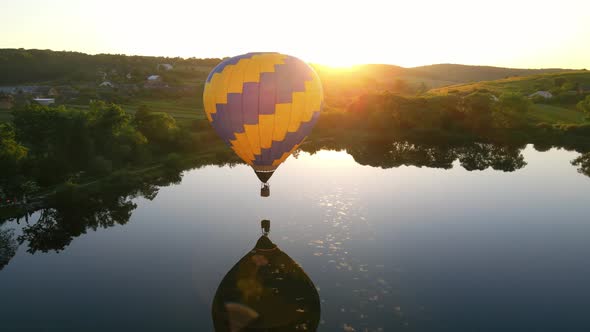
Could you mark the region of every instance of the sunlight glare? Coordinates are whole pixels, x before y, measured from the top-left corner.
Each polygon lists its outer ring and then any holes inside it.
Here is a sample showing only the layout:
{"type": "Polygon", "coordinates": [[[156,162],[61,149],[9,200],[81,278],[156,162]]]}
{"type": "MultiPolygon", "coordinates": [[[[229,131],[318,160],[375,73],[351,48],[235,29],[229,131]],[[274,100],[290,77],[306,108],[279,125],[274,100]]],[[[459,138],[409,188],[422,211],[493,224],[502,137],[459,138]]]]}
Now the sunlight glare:
{"type": "Polygon", "coordinates": [[[30,48],[79,51],[93,54],[103,53],[210,58],[221,58],[256,51],[274,51],[292,55],[309,62],[344,68],[357,64],[391,64],[408,67],[440,63],[451,63],[533,68],[545,67],[582,68],[590,66],[587,56],[590,52],[590,22],[587,18],[590,0],[563,0],[558,7],[550,0],[497,1],[487,4],[465,0],[400,2],[368,0],[364,1],[321,1],[303,0],[296,2],[280,0],[262,0],[256,3],[232,0],[221,5],[217,2],[192,2],[181,0],[169,0],[166,4],[174,15],[161,15],[161,3],[132,0],[123,2],[112,0],[94,1],[56,0],[47,5],[38,0],[9,2],[0,15],[0,28],[6,33],[0,41],[0,48],[30,48]],[[119,22],[139,29],[121,29],[121,24],[105,24],[105,17],[110,22],[119,22]],[[530,12],[534,7],[534,15],[521,15],[530,12]]]}

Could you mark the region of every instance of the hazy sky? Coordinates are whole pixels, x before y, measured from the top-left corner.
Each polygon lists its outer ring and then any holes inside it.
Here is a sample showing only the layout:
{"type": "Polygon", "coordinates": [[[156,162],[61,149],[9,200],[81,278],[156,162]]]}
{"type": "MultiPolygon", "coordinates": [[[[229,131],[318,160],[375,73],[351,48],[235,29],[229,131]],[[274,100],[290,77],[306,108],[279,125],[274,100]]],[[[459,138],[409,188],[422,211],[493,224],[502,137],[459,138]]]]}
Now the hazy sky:
{"type": "Polygon", "coordinates": [[[438,63],[454,63],[536,68],[541,67],[590,68],[590,0],[455,0],[357,1],[299,0],[284,1],[230,0],[225,1],[175,0],[160,1],[110,0],[0,0],[0,48],[31,48],[79,51],[89,53],[114,53],[193,57],[225,57],[253,51],[277,51],[297,56],[307,61],[331,65],[346,65],[364,63],[385,63],[410,66],[438,63]]]}

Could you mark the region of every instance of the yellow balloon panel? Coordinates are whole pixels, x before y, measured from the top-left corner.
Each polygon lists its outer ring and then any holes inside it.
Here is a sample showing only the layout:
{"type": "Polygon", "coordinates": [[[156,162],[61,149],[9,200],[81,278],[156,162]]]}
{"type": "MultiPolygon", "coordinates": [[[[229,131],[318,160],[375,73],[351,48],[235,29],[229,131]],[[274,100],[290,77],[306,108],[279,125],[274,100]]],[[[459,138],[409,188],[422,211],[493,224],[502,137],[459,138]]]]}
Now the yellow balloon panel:
{"type": "Polygon", "coordinates": [[[306,64],[297,58],[277,53],[250,53],[225,60],[212,71],[207,80],[204,92],[204,105],[207,116],[218,133],[244,161],[254,166],[277,166],[291,154],[310,132],[318,118],[323,104],[323,93],[321,83],[316,73],[306,64]]]}

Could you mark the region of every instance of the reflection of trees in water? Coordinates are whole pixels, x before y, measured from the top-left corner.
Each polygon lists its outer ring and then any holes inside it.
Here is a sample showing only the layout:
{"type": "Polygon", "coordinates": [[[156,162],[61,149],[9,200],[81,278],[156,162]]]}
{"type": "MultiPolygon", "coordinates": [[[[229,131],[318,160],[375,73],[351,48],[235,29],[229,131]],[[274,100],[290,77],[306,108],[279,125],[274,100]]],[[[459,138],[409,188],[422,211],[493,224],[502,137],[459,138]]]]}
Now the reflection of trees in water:
{"type": "Polygon", "coordinates": [[[438,168],[442,168],[447,169],[452,168],[452,164],[456,157],[454,150],[431,146],[419,145],[407,142],[395,142],[388,144],[370,144],[362,146],[354,146],[347,150],[358,164],[384,168],[391,168],[403,166],[410,166],[438,168]]]}
{"type": "Polygon", "coordinates": [[[500,170],[506,172],[513,172],[526,166],[526,163],[522,154],[523,147],[502,146],[490,144],[475,143],[468,146],[459,148],[458,157],[462,167],[469,171],[486,169],[490,167],[495,170],[500,170]]]}
{"type": "Polygon", "coordinates": [[[369,141],[365,142],[359,141],[346,144],[325,143],[321,145],[314,145],[304,146],[303,150],[313,153],[323,148],[346,149],[348,153],[352,155],[356,162],[362,165],[385,168],[393,168],[403,166],[409,166],[451,169],[455,160],[459,160],[462,167],[469,171],[482,170],[489,168],[510,172],[523,168],[526,164],[522,152],[525,146],[499,145],[488,143],[473,143],[460,145],[430,144],[413,143],[405,141],[397,142],[369,141]]]}
{"type": "Polygon", "coordinates": [[[554,146],[550,144],[546,143],[535,143],[534,145],[534,149],[539,152],[546,152],[553,148],[554,148],[554,146]]]}
{"type": "Polygon", "coordinates": [[[147,179],[127,174],[123,174],[94,190],[89,190],[72,185],[68,186],[52,199],[48,207],[37,211],[40,215],[38,220],[34,223],[24,227],[22,233],[18,238],[19,243],[28,242],[28,251],[34,253],[38,251],[45,252],[52,250],[58,251],[62,250],[70,244],[73,239],[85,233],[89,230],[96,230],[100,228],[106,228],[127,223],[137,205],[133,202],[133,198],[142,197],[151,200],[156,197],[159,187],[173,183],[179,183],[181,179],[181,172],[168,172],[170,173],[147,179]]]}
{"type": "MultiPolygon", "coordinates": [[[[142,197],[152,201],[157,195],[160,187],[182,182],[182,170],[171,166],[152,171],[144,172],[121,171],[116,172],[105,179],[87,185],[66,184],[57,194],[48,198],[43,203],[44,207],[35,211],[29,211],[18,216],[0,218],[0,224],[6,221],[26,219],[27,223],[22,230],[22,234],[15,240],[12,233],[2,232],[0,239],[0,268],[7,264],[14,254],[19,244],[28,243],[28,252],[33,253],[38,251],[47,252],[52,250],[59,251],[65,249],[73,239],[91,230],[127,224],[136,205],[132,200],[138,197],[142,197]],[[35,213],[39,213],[39,218],[34,223],[28,224],[28,218],[35,213]]],[[[223,156],[209,156],[196,161],[190,166],[198,168],[209,165],[235,166],[235,157],[228,154],[223,156]]]]}
{"type": "MultiPolygon", "coordinates": [[[[114,177],[106,184],[102,183],[93,191],[70,188],[54,198],[40,213],[38,221],[23,228],[23,234],[17,238],[20,243],[28,242],[30,252],[56,250],[63,250],[73,239],[91,229],[106,228],[127,223],[136,206],[131,200],[140,196],[151,200],[157,196],[159,186],[181,182],[181,171],[176,170],[153,176],[136,176],[127,172],[114,177]]],[[[311,141],[302,146],[301,150],[312,154],[322,149],[347,150],[359,164],[385,168],[410,166],[451,169],[454,161],[458,160],[463,168],[470,171],[490,168],[510,172],[523,168],[526,164],[522,152],[524,145],[502,145],[487,143],[449,144],[434,144],[399,142],[388,140],[351,140],[311,141]]],[[[200,161],[197,167],[206,165],[233,166],[236,162],[231,154],[214,155],[208,159],[200,161]]],[[[571,163],[578,168],[579,173],[590,176],[590,153],[586,152],[571,163]]],[[[535,149],[546,152],[550,145],[536,144],[535,149]]],[[[7,242],[5,234],[3,244],[7,242]]]]}
{"type": "Polygon", "coordinates": [[[2,270],[9,262],[16,253],[18,246],[16,241],[13,235],[13,231],[8,229],[0,229],[0,270],[2,270]]]}
{"type": "Polygon", "coordinates": [[[579,173],[590,177],[590,152],[583,154],[572,161],[572,165],[578,167],[578,171],[579,173]]]}
{"type": "Polygon", "coordinates": [[[38,251],[46,252],[50,250],[63,250],[75,238],[85,233],[89,229],[94,230],[111,227],[118,224],[122,225],[128,222],[132,212],[137,206],[127,197],[109,196],[108,197],[92,198],[86,200],[64,201],[56,207],[43,209],[37,222],[24,228],[23,233],[19,238],[20,243],[29,242],[29,252],[34,253],[38,251]]]}

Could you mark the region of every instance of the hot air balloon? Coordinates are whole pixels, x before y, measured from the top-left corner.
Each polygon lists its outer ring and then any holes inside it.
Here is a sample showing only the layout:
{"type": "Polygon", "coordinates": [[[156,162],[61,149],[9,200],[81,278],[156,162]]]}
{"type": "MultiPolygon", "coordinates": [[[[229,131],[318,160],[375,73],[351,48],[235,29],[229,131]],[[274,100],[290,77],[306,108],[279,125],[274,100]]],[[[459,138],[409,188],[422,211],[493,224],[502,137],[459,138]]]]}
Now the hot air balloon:
{"type": "Polygon", "coordinates": [[[323,92],[319,77],[311,67],[299,59],[292,56],[276,53],[246,53],[223,61],[212,70],[206,81],[203,98],[206,115],[218,134],[235,152],[241,159],[252,167],[263,185],[261,196],[269,196],[268,181],[277,168],[303,141],[318,120],[323,103],[323,92]]]}
{"type": "Polygon", "coordinates": [[[240,260],[226,275],[221,282],[216,292],[212,305],[212,316],[216,332],[253,331],[316,331],[320,320],[320,299],[317,289],[302,267],[276,246],[268,237],[269,221],[265,219],[262,223],[264,231],[253,249],[240,260]]]}

